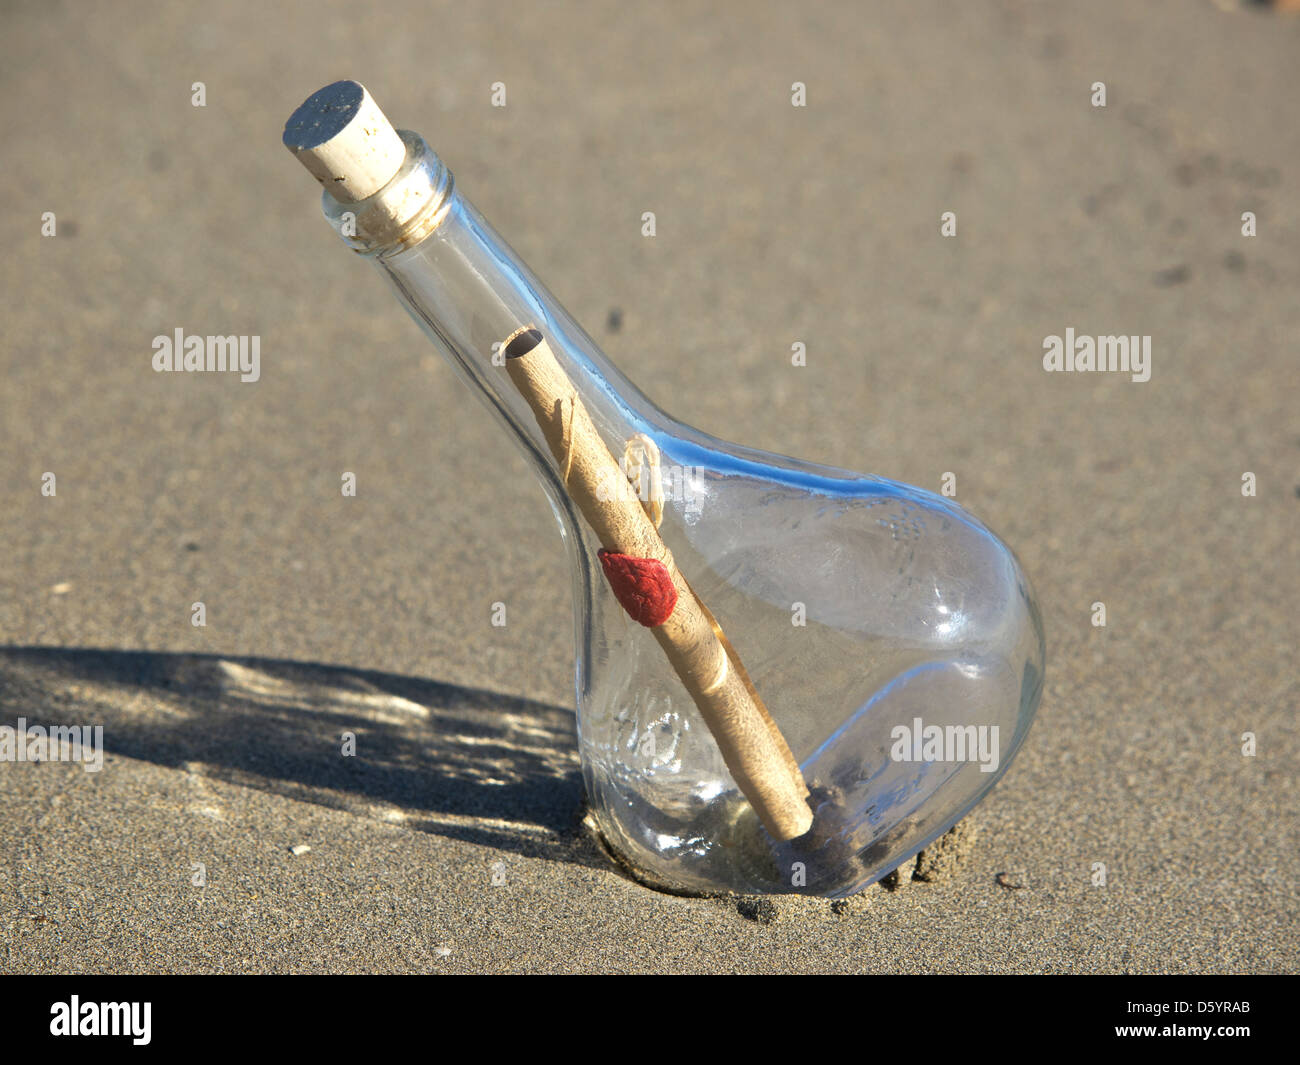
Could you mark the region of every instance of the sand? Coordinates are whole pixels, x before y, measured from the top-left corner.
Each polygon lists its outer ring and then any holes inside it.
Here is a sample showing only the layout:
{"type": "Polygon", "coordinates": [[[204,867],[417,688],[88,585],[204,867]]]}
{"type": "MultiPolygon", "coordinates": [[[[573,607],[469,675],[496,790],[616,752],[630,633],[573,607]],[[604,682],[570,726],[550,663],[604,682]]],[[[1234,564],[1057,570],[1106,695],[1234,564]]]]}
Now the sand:
{"type": "Polygon", "coordinates": [[[332,0],[293,12],[262,4],[8,5],[0,100],[11,252],[2,262],[0,717],[105,726],[105,767],[0,762],[0,969],[6,972],[1294,972],[1299,969],[1297,752],[1300,434],[1295,421],[1300,139],[1294,116],[1300,20],[1216,3],[904,3],[860,15],[848,4],[730,10],[392,4],[391,18],[357,19],[332,0]],[[569,575],[547,506],[523,460],[400,310],[368,265],[346,252],[320,217],[314,185],[278,142],[284,118],[315,88],[340,76],[362,79],[398,124],[424,132],[470,197],[630,376],[678,417],[726,439],[935,488],[953,472],[959,500],[1013,544],[1036,586],[1048,635],[1047,685],[1035,729],[1005,778],[971,817],[974,837],[898,884],[847,901],[684,899],[650,891],[619,872],[586,836],[572,719],[569,575]],[[260,380],[152,372],[152,338],[184,331],[261,336],[260,380]],[[1043,338],[1066,332],[1152,336],[1152,379],[1043,372],[1043,338]],[[356,732],[358,757],[337,757],[340,731],[356,732]],[[790,106],[792,82],[807,83],[807,107],[790,106]],[[657,236],[641,236],[642,212],[656,212],[657,236]]]}

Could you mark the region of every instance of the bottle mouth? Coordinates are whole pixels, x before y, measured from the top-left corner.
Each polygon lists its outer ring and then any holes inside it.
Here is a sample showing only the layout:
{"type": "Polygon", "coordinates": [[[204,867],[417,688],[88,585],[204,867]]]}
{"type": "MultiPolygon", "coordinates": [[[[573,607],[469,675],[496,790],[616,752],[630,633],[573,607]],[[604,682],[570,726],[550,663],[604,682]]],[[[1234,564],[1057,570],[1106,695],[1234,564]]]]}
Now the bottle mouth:
{"type": "Polygon", "coordinates": [[[327,219],[350,249],[365,256],[387,257],[409,249],[424,239],[439,226],[449,211],[453,197],[454,181],[452,174],[419,134],[406,130],[397,130],[407,154],[395,175],[377,191],[357,202],[340,202],[326,188],[322,195],[322,206],[327,219]]]}

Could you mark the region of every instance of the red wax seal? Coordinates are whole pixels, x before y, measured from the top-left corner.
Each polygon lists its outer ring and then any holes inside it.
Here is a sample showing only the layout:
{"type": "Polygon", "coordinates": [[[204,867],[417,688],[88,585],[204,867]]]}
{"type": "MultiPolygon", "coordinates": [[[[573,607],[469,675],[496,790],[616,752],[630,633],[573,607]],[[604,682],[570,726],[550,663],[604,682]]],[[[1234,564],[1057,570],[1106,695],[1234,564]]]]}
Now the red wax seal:
{"type": "Polygon", "coordinates": [[[666,566],[658,560],[631,556],[602,550],[598,553],[605,575],[618,601],[634,620],[646,627],[658,626],[670,617],[677,602],[677,592],[666,566]]]}

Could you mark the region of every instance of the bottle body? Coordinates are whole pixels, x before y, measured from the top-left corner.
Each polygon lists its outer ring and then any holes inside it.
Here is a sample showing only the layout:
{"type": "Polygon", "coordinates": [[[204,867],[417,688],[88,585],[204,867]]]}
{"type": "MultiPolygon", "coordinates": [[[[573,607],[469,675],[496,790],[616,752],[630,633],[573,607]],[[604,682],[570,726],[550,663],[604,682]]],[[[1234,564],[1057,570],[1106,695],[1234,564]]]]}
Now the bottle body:
{"type": "Polygon", "coordinates": [[[722,442],[670,418],[623,376],[457,190],[436,156],[414,135],[403,133],[411,153],[398,181],[425,191],[426,200],[395,230],[367,220],[368,202],[342,206],[325,197],[326,214],[353,247],[372,257],[413,317],[530,455],[558,520],[570,562],[575,613],[575,684],[580,752],[592,814],[605,839],[639,877],[670,890],[692,893],[794,891],[842,897],[884,875],[955,823],[994,785],[1025,737],[1041,692],[1044,638],[1031,590],[1011,550],[960,507],[931,493],[887,480],[823,467],[722,442]],[[541,332],[621,473],[607,490],[630,493],[653,519],[679,570],[730,642],[800,767],[813,812],[813,830],[795,840],[774,839],[746,802],[697,703],[647,627],[630,617],[601,572],[601,543],[565,486],[571,472],[507,373],[505,343],[525,326],[541,332]]]}

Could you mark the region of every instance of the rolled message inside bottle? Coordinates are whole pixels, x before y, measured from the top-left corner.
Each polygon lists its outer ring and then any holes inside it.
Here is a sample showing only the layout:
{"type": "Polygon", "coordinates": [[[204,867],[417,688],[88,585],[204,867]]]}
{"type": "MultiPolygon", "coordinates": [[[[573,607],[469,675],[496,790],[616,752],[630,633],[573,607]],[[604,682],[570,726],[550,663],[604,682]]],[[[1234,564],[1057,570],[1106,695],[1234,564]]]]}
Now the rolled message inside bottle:
{"type": "Polygon", "coordinates": [[[634,590],[630,598],[620,593],[620,603],[653,632],[712,733],[734,780],[768,831],[778,840],[791,840],[808,832],[814,818],[807,801],[809,791],[793,755],[753,687],[735,651],[676,566],[673,557],[635,494],[608,490],[624,476],[540,330],[524,326],[502,344],[509,378],[528,402],[560,468],[565,487],[604,548],[601,561],[618,595],[623,572],[629,572],[634,590]]]}

